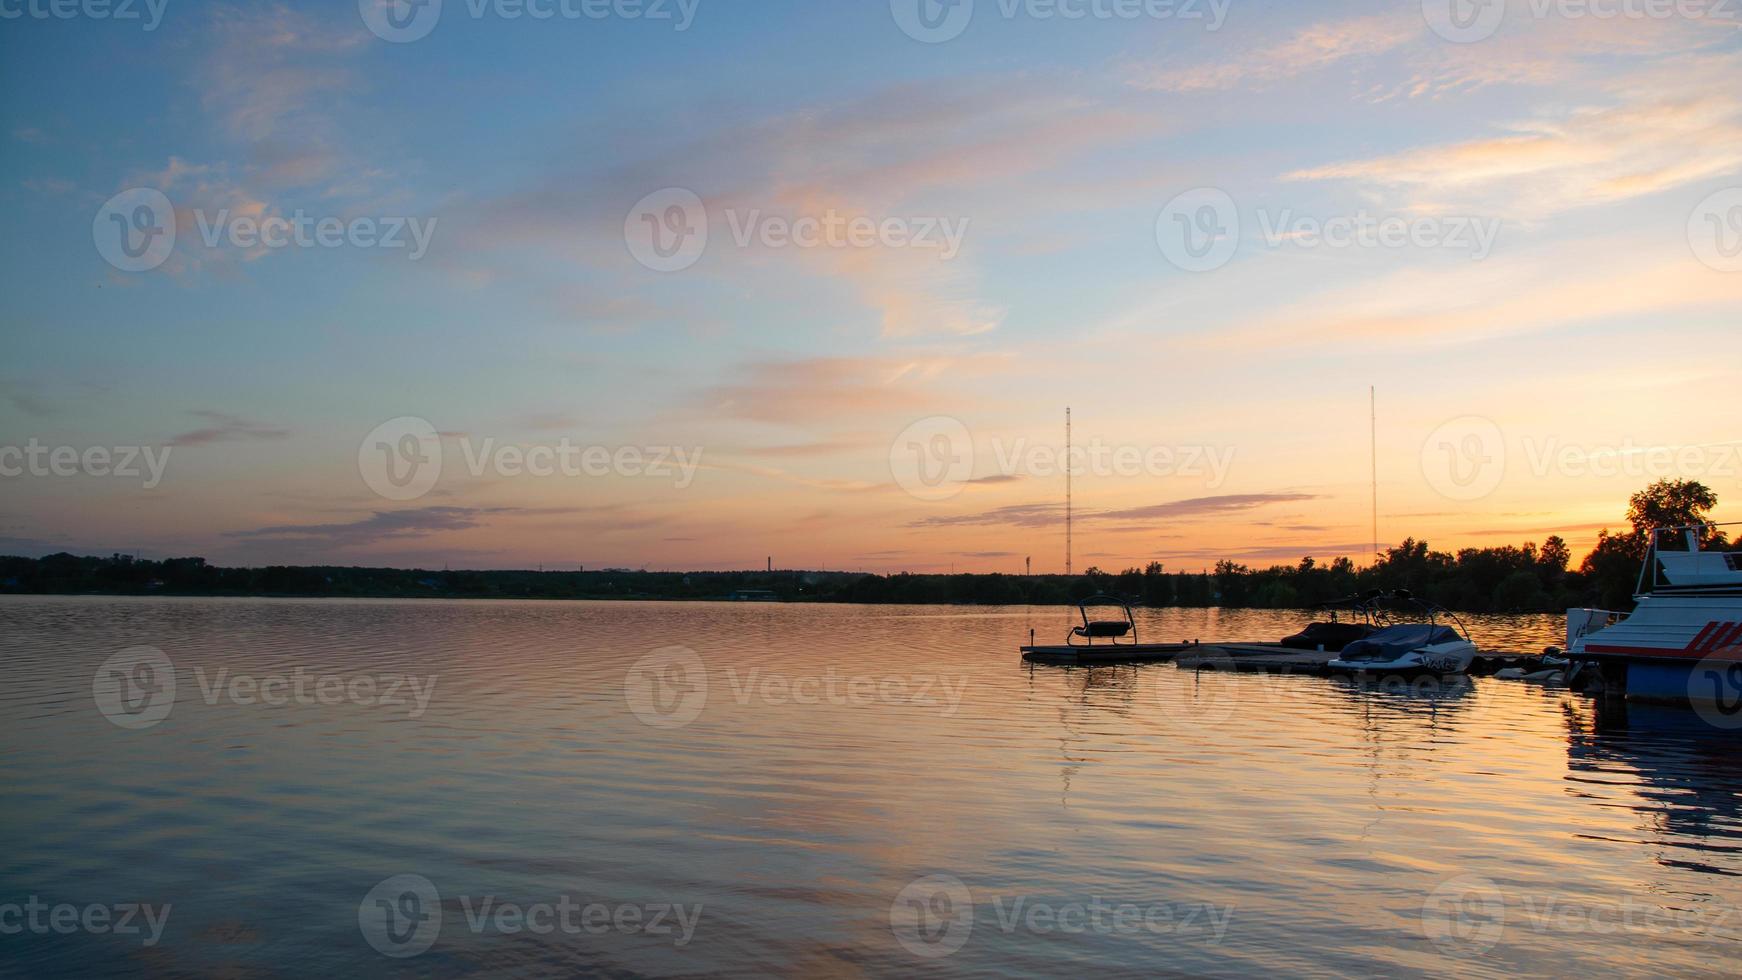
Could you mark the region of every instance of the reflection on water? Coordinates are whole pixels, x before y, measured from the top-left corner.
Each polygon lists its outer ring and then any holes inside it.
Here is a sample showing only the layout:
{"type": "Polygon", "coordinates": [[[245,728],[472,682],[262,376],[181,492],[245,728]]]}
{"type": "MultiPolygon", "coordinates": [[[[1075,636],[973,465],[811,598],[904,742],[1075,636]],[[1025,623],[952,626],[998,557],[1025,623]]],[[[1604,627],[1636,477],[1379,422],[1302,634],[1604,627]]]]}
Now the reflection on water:
{"type": "MultiPolygon", "coordinates": [[[[28,975],[669,975],[1191,973],[1701,974],[1728,971],[1742,950],[1739,739],[1671,709],[1609,711],[1562,689],[1484,679],[1411,685],[1181,671],[1169,665],[1071,670],[1021,665],[1016,645],[1062,635],[1074,610],[709,604],[519,603],[14,598],[0,601],[0,776],[6,783],[0,912],[0,972],[28,975]],[[158,943],[79,919],[65,932],[20,918],[28,902],[76,910],[168,907],[158,943]],[[144,645],[173,661],[174,693],[131,652],[144,645]]],[[[1229,610],[1139,611],[1144,639],[1272,639],[1299,628],[1299,614],[1229,610]]],[[[1556,617],[1484,618],[1468,624],[1482,647],[1531,652],[1559,639],[1556,617]]]]}

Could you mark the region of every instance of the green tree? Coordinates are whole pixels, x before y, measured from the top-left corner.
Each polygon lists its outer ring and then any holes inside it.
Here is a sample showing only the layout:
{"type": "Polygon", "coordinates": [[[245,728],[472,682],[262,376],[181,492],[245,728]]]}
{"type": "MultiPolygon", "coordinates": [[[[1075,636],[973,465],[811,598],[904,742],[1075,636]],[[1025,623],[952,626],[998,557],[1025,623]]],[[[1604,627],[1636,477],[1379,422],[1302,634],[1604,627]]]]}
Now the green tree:
{"type": "MultiPolygon", "coordinates": [[[[1606,529],[1600,532],[1597,544],[1581,565],[1581,572],[1591,584],[1601,604],[1611,609],[1630,606],[1652,533],[1661,528],[1709,524],[1709,513],[1717,504],[1716,493],[1697,481],[1664,479],[1658,481],[1631,496],[1627,513],[1631,531],[1613,534],[1606,529]]],[[[1713,527],[1701,534],[1703,546],[1722,545],[1725,536],[1713,527]]]]}
{"type": "Polygon", "coordinates": [[[1627,517],[1642,545],[1640,555],[1649,534],[1658,528],[1683,527],[1710,523],[1709,513],[1717,504],[1716,493],[1697,481],[1663,479],[1631,496],[1627,517]]]}
{"type": "Polygon", "coordinates": [[[1495,587],[1493,595],[1493,607],[1496,611],[1511,612],[1525,612],[1543,610],[1551,601],[1534,572],[1521,569],[1510,574],[1495,587]]]}

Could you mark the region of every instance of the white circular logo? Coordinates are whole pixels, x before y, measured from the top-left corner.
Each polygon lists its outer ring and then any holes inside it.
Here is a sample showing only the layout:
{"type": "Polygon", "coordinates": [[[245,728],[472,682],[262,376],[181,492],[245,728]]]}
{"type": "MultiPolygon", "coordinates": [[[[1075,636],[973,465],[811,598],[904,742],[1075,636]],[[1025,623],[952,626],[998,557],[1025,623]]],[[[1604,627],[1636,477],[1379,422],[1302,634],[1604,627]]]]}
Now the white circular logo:
{"type": "Polygon", "coordinates": [[[937,959],[956,953],[967,943],[973,927],[974,903],[971,891],[961,880],[946,874],[937,874],[915,880],[901,890],[890,907],[889,916],[891,930],[900,944],[909,952],[926,959],[937,959]]]}
{"type": "Polygon", "coordinates": [[[1708,267],[1721,272],[1742,272],[1742,188],[1730,188],[1713,194],[1704,200],[1690,215],[1688,227],[1689,242],[1696,257],[1708,267]]]}
{"type": "Polygon", "coordinates": [[[1221,268],[1231,260],[1238,247],[1241,223],[1237,206],[1230,195],[1218,188],[1197,188],[1176,196],[1160,211],[1155,224],[1155,239],[1164,257],[1176,267],[1189,272],[1205,272],[1221,268]]]}
{"type": "MultiPolygon", "coordinates": [[[[1713,727],[1728,730],[1742,729],[1742,647],[1731,646],[1717,651],[1704,657],[1691,669],[1688,681],[1688,697],[1697,714],[1713,727]]],[[[1724,624],[1723,629],[1730,629],[1734,624],[1724,624]]]]}
{"type": "Polygon", "coordinates": [[[890,470],[897,484],[910,495],[922,501],[940,501],[952,498],[961,492],[972,475],[974,463],[974,445],[970,430],[960,420],[946,416],[933,416],[916,421],[901,432],[890,446],[890,470]]]}
{"type": "Polygon", "coordinates": [[[403,874],[387,878],[372,888],[359,904],[357,915],[358,926],[365,940],[378,952],[391,958],[405,958],[418,955],[428,950],[438,937],[442,926],[441,900],[437,889],[427,877],[414,874],[403,874]]]}
{"type": "Polygon", "coordinates": [[[1486,497],[1499,487],[1505,475],[1507,450],[1503,431],[1492,420],[1478,416],[1464,416],[1447,421],[1434,430],[1423,443],[1420,456],[1422,471],[1430,486],[1445,498],[1457,501],[1472,501],[1486,497]]]}
{"type": "Polygon", "coordinates": [[[1185,732],[1216,728],[1226,723],[1235,713],[1242,696],[1265,690],[1275,693],[1276,688],[1267,683],[1267,675],[1243,675],[1233,670],[1205,667],[1197,669],[1155,672],[1162,720],[1172,728],[1185,732]]]}
{"type": "Polygon", "coordinates": [[[1454,43],[1472,43],[1484,40],[1494,35],[1504,19],[1506,12],[1506,0],[1422,0],[1423,15],[1433,32],[1445,40],[1454,43]]]}
{"type": "Polygon", "coordinates": [[[163,264],[173,251],[176,238],[176,222],[173,206],[165,194],[153,188],[135,188],[113,195],[98,211],[93,221],[93,240],[101,256],[118,270],[132,273],[149,271],[163,264]]]}
{"type": "Polygon", "coordinates": [[[443,0],[358,0],[359,13],[368,29],[380,39],[394,43],[404,43],[419,40],[429,35],[435,28],[441,16],[443,0]]]}
{"type": "Polygon", "coordinates": [[[973,16],[975,0],[890,0],[890,9],[896,24],[908,36],[920,42],[932,44],[947,42],[961,35],[967,28],[973,16]]]}
{"type": "Polygon", "coordinates": [[[442,471],[442,447],[439,434],[429,422],[421,418],[408,416],[393,419],[379,425],[365,437],[358,450],[359,472],[370,489],[385,499],[402,502],[421,498],[434,488],[442,471]]]}
{"type": "Polygon", "coordinates": [[[107,659],[96,671],[92,680],[92,695],[98,710],[112,723],[124,729],[142,729],[154,726],[168,717],[174,705],[176,693],[175,667],[169,657],[156,647],[140,646],[123,650],[107,659]]]}
{"type": "Polygon", "coordinates": [[[672,646],[655,650],[636,661],[627,672],[624,685],[625,698],[631,711],[640,721],[652,727],[668,729],[684,727],[699,718],[707,703],[709,682],[705,663],[696,651],[680,646],[672,646]]]}
{"type": "Polygon", "coordinates": [[[632,256],[645,267],[657,272],[678,272],[693,266],[702,256],[708,243],[709,221],[703,200],[692,191],[682,188],[666,188],[645,196],[631,210],[624,222],[624,239],[632,256]]]}
{"type": "Polygon", "coordinates": [[[1455,955],[1478,955],[1492,949],[1503,937],[1506,915],[1504,895],[1491,879],[1474,875],[1463,875],[1444,882],[1428,895],[1422,906],[1422,926],[1425,935],[1443,951],[1455,955]]]}

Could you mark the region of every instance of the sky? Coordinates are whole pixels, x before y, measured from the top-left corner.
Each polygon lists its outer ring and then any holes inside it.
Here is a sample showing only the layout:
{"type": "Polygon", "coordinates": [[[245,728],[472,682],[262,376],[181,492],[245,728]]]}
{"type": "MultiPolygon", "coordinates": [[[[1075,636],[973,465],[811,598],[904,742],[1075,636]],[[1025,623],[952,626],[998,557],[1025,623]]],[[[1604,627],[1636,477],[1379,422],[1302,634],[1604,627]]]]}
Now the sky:
{"type": "Polygon", "coordinates": [[[1742,4],[1732,0],[1415,0],[1313,3],[1212,0],[767,0],[381,0],[307,4],[0,0],[0,552],[198,555],[223,564],[309,563],[479,567],[818,568],[881,571],[1063,571],[1068,467],[1074,568],[1356,559],[1412,535],[1442,549],[1567,538],[1576,553],[1623,519],[1627,495],[1662,476],[1702,480],[1726,503],[1742,498],[1735,339],[1742,302],[1742,4]]]}

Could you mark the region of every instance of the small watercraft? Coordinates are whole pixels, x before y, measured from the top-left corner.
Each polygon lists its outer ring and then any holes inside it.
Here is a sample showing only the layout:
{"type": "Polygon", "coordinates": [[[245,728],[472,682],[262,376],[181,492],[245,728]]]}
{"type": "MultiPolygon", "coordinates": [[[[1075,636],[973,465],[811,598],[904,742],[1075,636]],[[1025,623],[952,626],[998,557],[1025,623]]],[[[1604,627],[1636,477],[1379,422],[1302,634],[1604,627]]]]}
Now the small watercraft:
{"type": "Polygon", "coordinates": [[[1390,624],[1350,643],[1326,667],[1333,672],[1368,674],[1422,674],[1453,675],[1466,673],[1477,654],[1477,648],[1458,619],[1444,608],[1417,598],[1402,589],[1379,597],[1379,601],[1412,605],[1427,621],[1390,624]]]}
{"type": "Polygon", "coordinates": [[[1383,594],[1376,591],[1316,605],[1312,608],[1330,613],[1329,621],[1313,621],[1299,631],[1274,642],[1220,642],[1211,644],[1212,655],[1238,656],[1262,656],[1295,652],[1339,653],[1350,643],[1369,635],[1379,628],[1373,624],[1370,606],[1383,594]],[[1338,618],[1343,611],[1350,614],[1347,620],[1338,618]]]}

